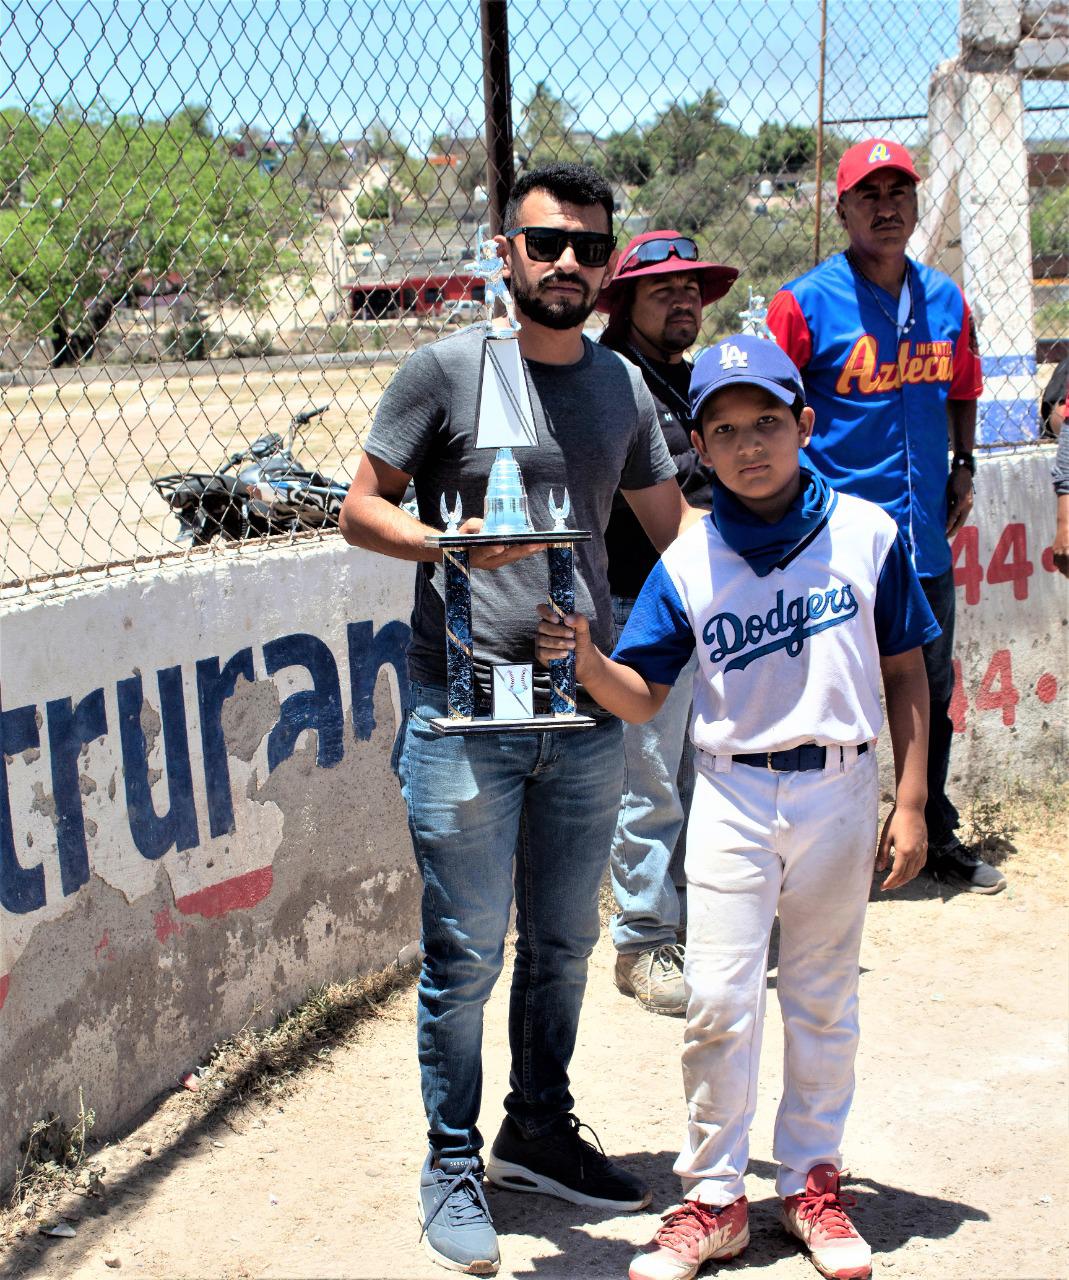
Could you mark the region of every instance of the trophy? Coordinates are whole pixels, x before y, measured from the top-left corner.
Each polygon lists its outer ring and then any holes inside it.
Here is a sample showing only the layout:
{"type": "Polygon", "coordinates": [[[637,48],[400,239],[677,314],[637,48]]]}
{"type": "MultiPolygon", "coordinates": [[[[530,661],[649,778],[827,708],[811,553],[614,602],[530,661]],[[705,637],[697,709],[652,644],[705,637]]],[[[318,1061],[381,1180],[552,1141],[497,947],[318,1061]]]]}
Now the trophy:
{"type": "Polygon", "coordinates": [[[551,489],[547,504],[554,523],[550,531],[532,528],[524,482],[515,451],[537,446],[537,434],[517,338],[520,329],[503,276],[504,265],[484,227],[479,227],[474,272],[485,280],[486,321],[478,322],[483,332],[483,355],[477,399],[476,448],[496,448],[485,497],[482,530],[471,535],[458,532],[464,515],[458,493],[451,506],[443,493],[439,508],[445,531],[427,538],[428,544],[442,548],[445,574],[445,618],[447,673],[447,715],[430,720],[435,731],[444,734],[586,729],[595,726],[594,718],[577,713],[574,653],[550,662],[550,713],[535,715],[533,697],[533,664],[493,664],[491,684],[492,714],[475,716],[475,684],[469,549],[477,545],[547,544],[548,601],[560,619],[574,610],[573,543],[591,540],[590,532],[567,528],[572,505],[566,488],[559,503],[551,489]],[[506,324],[494,327],[495,303],[503,303],[506,324]]]}
{"type": "Polygon", "coordinates": [[[739,317],[743,322],[741,332],[747,334],[775,341],[773,334],[767,323],[768,309],[765,305],[765,296],[753,293],[752,285],[749,290],[749,301],[746,309],[738,313],[739,317]]]}

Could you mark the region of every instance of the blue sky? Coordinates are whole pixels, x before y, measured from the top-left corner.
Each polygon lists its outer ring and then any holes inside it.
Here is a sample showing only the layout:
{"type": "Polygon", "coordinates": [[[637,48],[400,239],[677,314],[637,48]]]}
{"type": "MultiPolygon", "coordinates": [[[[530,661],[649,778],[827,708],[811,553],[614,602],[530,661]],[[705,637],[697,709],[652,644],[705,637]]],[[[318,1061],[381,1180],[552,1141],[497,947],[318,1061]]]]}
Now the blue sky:
{"type": "MultiPolygon", "coordinates": [[[[0,0],[0,106],[72,101],[83,107],[95,102],[147,116],[165,116],[184,101],[208,104],[217,123],[230,131],[247,121],[286,138],[306,107],[328,137],[356,137],[376,118],[423,145],[442,128],[483,117],[477,0],[206,0],[199,2],[152,0],[0,0]]],[[[509,20],[515,116],[537,82],[545,79],[576,108],[580,126],[600,134],[649,119],[671,99],[689,100],[713,86],[727,102],[726,118],[753,133],[764,119],[811,124],[816,116],[819,19],[818,0],[509,0],[509,20]]],[[[842,127],[848,135],[883,132],[910,143],[924,131],[923,122],[886,123],[876,115],[924,115],[930,69],[956,52],[958,0],[830,0],[825,118],[866,117],[869,123],[842,127]]],[[[1069,134],[1069,112],[1049,110],[1028,115],[1029,131],[1048,137],[1069,134]]],[[[1069,85],[1028,85],[1028,103],[1069,101],[1069,85]]]]}

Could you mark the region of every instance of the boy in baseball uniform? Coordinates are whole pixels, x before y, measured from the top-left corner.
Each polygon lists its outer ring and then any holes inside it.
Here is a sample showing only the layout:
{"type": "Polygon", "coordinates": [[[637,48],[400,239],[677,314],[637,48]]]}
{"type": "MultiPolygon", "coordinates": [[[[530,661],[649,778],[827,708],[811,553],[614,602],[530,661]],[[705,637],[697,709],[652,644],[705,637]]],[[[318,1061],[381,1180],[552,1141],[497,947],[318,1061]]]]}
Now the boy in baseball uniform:
{"type": "Polygon", "coordinates": [[[939,631],[893,519],[867,501],[837,493],[799,457],[814,426],[797,367],[773,342],[746,335],[727,338],[697,358],[690,390],[695,448],[715,473],[712,511],[668,547],[647,580],[611,660],[591,643],[586,618],[541,610],[536,652],[543,663],[574,649],[579,680],[603,707],[630,722],[654,716],[695,647],[698,654],[691,731],[699,759],[686,854],[689,926],[685,974],[689,1000],[682,1062],[689,1121],[675,1171],[684,1182],[683,1204],[667,1211],[653,1240],[631,1261],[630,1280],[690,1280],[706,1260],[734,1258],[749,1242],[744,1180],[758,1071],[770,932],[780,915],[778,994],[785,1030],[784,1080],[773,1149],[785,1229],[802,1240],[823,1275],[845,1280],[870,1276],[870,1252],[838,1198],[842,1135],[854,1088],[860,940],[873,870],[891,869],[882,888],[901,887],[918,873],[926,858],[925,804],[928,697],[921,647],[939,631]],[[877,844],[878,779],[874,742],[882,726],[881,675],[895,763],[897,799],[877,844]]]}

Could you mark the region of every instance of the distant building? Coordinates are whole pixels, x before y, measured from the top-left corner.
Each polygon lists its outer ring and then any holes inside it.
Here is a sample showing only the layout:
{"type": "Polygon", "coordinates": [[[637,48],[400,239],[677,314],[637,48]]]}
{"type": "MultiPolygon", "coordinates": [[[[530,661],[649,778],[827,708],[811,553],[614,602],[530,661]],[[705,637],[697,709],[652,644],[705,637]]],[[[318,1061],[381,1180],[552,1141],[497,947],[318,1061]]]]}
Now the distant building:
{"type": "Polygon", "coordinates": [[[443,315],[451,303],[466,300],[482,303],[485,295],[485,283],[477,276],[463,273],[407,275],[393,280],[385,279],[361,281],[344,286],[349,295],[351,316],[358,319],[373,319],[392,318],[407,315],[443,315]]]}

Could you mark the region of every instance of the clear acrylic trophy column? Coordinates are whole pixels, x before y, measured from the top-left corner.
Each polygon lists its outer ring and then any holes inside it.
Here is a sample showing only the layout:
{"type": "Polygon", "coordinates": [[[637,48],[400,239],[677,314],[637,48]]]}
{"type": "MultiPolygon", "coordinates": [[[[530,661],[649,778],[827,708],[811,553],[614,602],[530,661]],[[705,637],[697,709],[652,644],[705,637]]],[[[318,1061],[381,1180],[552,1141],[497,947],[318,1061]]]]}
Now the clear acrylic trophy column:
{"type": "MultiPolygon", "coordinates": [[[[439,504],[444,531],[426,540],[442,549],[445,572],[445,614],[447,673],[447,715],[430,721],[438,733],[476,733],[584,729],[594,727],[594,718],[577,713],[574,654],[549,663],[551,694],[549,714],[533,713],[533,664],[499,664],[492,666],[492,715],[476,717],[469,548],[480,545],[547,544],[549,603],[560,618],[574,610],[573,543],[590,540],[591,533],[566,527],[572,506],[566,489],[559,506],[551,490],[547,503],[555,524],[549,531],[532,529],[523,478],[514,450],[537,446],[537,434],[518,343],[519,327],[503,277],[503,263],[480,227],[475,272],[485,280],[487,319],[481,323],[484,341],[477,405],[476,447],[497,449],[487,486],[482,530],[472,535],[458,532],[463,517],[459,494],[450,506],[444,493],[439,504]],[[503,302],[508,327],[492,326],[496,301],[503,302]]],[[[532,608],[532,652],[534,644],[535,614],[532,608]]]]}

